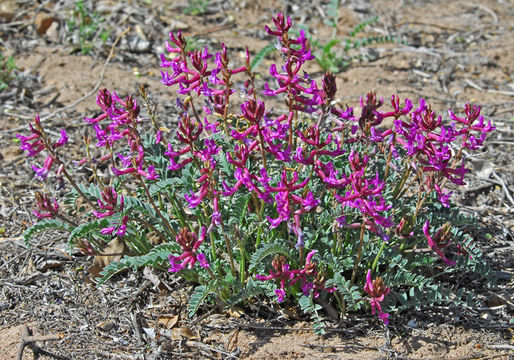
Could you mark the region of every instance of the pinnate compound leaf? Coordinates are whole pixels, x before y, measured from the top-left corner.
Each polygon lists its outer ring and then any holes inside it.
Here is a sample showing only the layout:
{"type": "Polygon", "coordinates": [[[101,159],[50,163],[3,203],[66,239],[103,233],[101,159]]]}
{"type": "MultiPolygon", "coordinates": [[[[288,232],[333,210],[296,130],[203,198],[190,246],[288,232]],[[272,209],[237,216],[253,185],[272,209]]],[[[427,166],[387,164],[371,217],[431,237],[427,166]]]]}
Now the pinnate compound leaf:
{"type": "Polygon", "coordinates": [[[313,327],[315,334],[319,335],[323,335],[326,331],[325,332],[326,325],[322,317],[317,312],[322,309],[322,306],[318,304],[314,304],[312,296],[301,295],[298,303],[303,311],[311,316],[314,322],[313,327]]]}
{"type": "Polygon", "coordinates": [[[201,285],[196,287],[193,293],[190,298],[188,306],[188,313],[189,317],[193,317],[198,310],[209,294],[214,292],[215,282],[212,282],[208,285],[201,285]]]}
{"type": "MultiPolygon", "coordinates": [[[[126,196],[124,196],[125,206],[125,211],[127,212],[130,210],[135,210],[149,215],[153,217],[157,216],[155,209],[149,204],[144,202],[138,198],[134,197],[126,196]]],[[[163,215],[166,216],[165,212],[163,215]]]]}
{"type": "Polygon", "coordinates": [[[177,187],[181,184],[181,182],[180,178],[173,177],[175,178],[170,178],[161,180],[151,185],[150,186],[149,191],[152,197],[164,190],[167,190],[172,188],[177,187]]]}
{"type": "Polygon", "coordinates": [[[270,255],[279,254],[289,257],[289,252],[288,248],[284,244],[276,243],[266,244],[263,246],[256,252],[252,256],[250,262],[250,270],[253,270],[257,265],[262,263],[265,258],[270,255]]]}
{"type": "Polygon", "coordinates": [[[104,269],[100,272],[99,276],[101,277],[97,278],[97,287],[99,287],[104,283],[115,275],[120,272],[128,269],[131,267],[131,263],[129,262],[129,258],[124,258],[117,262],[112,262],[103,268],[104,269]]]}
{"type": "Polygon", "coordinates": [[[23,236],[24,238],[24,242],[26,246],[30,247],[30,241],[37,233],[48,230],[60,230],[69,231],[69,226],[60,220],[56,219],[46,219],[35,224],[29,228],[25,231],[23,236]]]}
{"type": "Polygon", "coordinates": [[[340,274],[336,274],[333,279],[328,279],[326,286],[329,287],[335,286],[338,292],[344,297],[347,307],[356,310],[360,307],[360,302],[362,299],[359,288],[355,285],[351,285],[351,281],[346,279],[340,274]]]}
{"type": "Polygon", "coordinates": [[[78,186],[81,191],[89,198],[98,199],[102,198],[101,197],[102,190],[96,185],[94,184],[90,184],[87,188],[84,184],[79,184],[78,186]]]}
{"type": "Polygon", "coordinates": [[[356,25],[354,29],[349,34],[350,37],[354,37],[359,33],[368,25],[370,25],[378,21],[379,20],[378,16],[375,16],[360,23],[356,25]]]}
{"type": "Polygon", "coordinates": [[[230,308],[237,304],[249,299],[253,298],[265,292],[265,290],[260,286],[261,284],[260,282],[256,282],[251,278],[249,278],[244,289],[241,290],[232,297],[226,302],[226,308],[230,308]]]}
{"type": "Polygon", "coordinates": [[[252,61],[251,64],[251,68],[253,69],[257,67],[264,59],[265,57],[274,51],[277,50],[274,44],[269,44],[263,48],[254,56],[252,61]]]}
{"type": "Polygon", "coordinates": [[[76,227],[71,231],[67,241],[70,245],[74,244],[74,240],[86,237],[88,237],[91,235],[97,235],[100,237],[105,237],[99,233],[101,229],[109,226],[109,220],[105,219],[101,220],[97,220],[83,223],[76,227]]]}
{"type": "Polygon", "coordinates": [[[239,224],[243,224],[242,223],[244,219],[248,208],[248,204],[251,197],[251,193],[241,196],[235,200],[230,210],[231,214],[230,218],[236,218],[239,220],[239,224]]]}
{"type": "Polygon", "coordinates": [[[139,256],[126,256],[118,262],[112,262],[103,268],[98,279],[97,287],[100,286],[119,272],[130,269],[136,270],[142,267],[148,266],[157,267],[162,267],[168,261],[169,255],[180,251],[179,245],[175,243],[165,243],[155,247],[147,254],[139,256]]]}

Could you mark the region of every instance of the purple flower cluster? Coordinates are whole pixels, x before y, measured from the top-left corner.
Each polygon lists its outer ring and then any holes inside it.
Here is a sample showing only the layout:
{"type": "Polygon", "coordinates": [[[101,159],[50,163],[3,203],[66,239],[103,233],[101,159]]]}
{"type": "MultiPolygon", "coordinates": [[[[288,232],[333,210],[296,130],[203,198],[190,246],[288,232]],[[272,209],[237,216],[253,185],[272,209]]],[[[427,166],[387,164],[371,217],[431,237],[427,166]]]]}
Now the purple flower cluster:
{"type": "MultiPolygon", "coordinates": [[[[104,211],[103,212],[95,210],[92,211],[95,216],[99,219],[109,217],[117,213],[121,213],[124,208],[124,199],[123,195],[118,195],[114,188],[110,187],[105,187],[101,194],[101,200],[97,198],[97,204],[99,209],[104,211]]],[[[120,237],[124,236],[126,231],[127,225],[129,219],[127,215],[122,217],[122,218],[119,224],[104,228],[101,231],[102,234],[112,234],[114,233],[120,237]]]]}
{"type": "Polygon", "coordinates": [[[36,205],[39,211],[35,210],[33,211],[34,215],[38,218],[53,218],[58,214],[59,206],[55,198],[50,200],[48,196],[38,191],[35,195],[36,205]]]}
{"type": "Polygon", "coordinates": [[[117,225],[112,225],[112,226],[101,229],[101,233],[105,235],[108,234],[112,235],[115,234],[121,238],[125,235],[127,227],[127,224],[129,219],[127,215],[123,216],[119,224],[117,225]]]}
{"type": "Polygon", "coordinates": [[[195,208],[206,198],[210,199],[212,203],[212,212],[211,216],[213,225],[218,226],[221,222],[221,215],[219,209],[219,193],[216,187],[217,183],[215,173],[217,163],[215,157],[220,152],[221,148],[211,139],[204,139],[202,148],[198,148],[200,144],[195,143],[198,139],[204,128],[201,122],[196,122],[185,112],[178,125],[177,138],[184,146],[179,151],[175,151],[172,145],[168,143],[168,151],[164,153],[170,160],[170,164],[167,168],[175,171],[194,161],[198,164],[200,175],[196,180],[196,183],[199,188],[195,191],[192,191],[184,196],[190,208],[195,208]]]}
{"type": "Polygon", "coordinates": [[[316,299],[322,290],[330,293],[336,291],[335,287],[326,288],[323,274],[316,270],[317,264],[312,259],[317,250],[313,250],[307,254],[304,267],[302,269],[290,270],[290,266],[287,262],[285,256],[281,255],[276,255],[271,264],[273,269],[271,270],[269,275],[256,275],[256,279],[262,281],[278,281],[280,287],[274,291],[279,303],[283,301],[286,295],[286,287],[293,286],[296,282],[301,282],[302,291],[307,297],[311,292],[316,299]]]}
{"type": "MultiPolygon", "coordinates": [[[[207,46],[203,51],[198,51],[186,52],[186,41],[182,36],[180,30],[176,35],[171,31],[169,37],[172,44],[166,43],[166,50],[172,54],[178,54],[178,56],[169,61],[164,54],[161,54],[161,67],[170,69],[172,71],[161,71],[162,78],[161,82],[168,86],[179,85],[178,93],[185,95],[193,92],[199,95],[201,94],[211,99],[211,103],[216,103],[214,97],[226,95],[225,90],[216,88],[217,84],[228,89],[231,75],[246,71],[246,66],[239,67],[235,69],[230,69],[229,62],[225,45],[222,43],[222,51],[217,53],[214,57],[215,67],[209,70],[208,60],[214,56],[208,52],[207,46]]],[[[233,89],[228,91],[232,93],[233,89]]]]}
{"type": "Polygon", "coordinates": [[[206,227],[201,228],[200,239],[196,233],[190,231],[188,228],[182,228],[176,238],[176,242],[181,246],[183,253],[179,256],[170,255],[169,258],[171,265],[170,272],[178,272],[183,269],[192,269],[195,263],[198,261],[199,265],[204,268],[209,268],[209,264],[206,259],[204,254],[196,252],[205,239],[206,235],[206,227]]]}
{"type": "MultiPolygon", "coordinates": [[[[488,125],[484,125],[484,119],[480,114],[480,108],[466,104],[465,109],[466,118],[460,118],[454,115],[450,109],[449,113],[451,119],[463,125],[459,131],[454,121],[448,126],[444,126],[442,117],[435,114],[422,98],[420,99],[419,107],[411,111],[412,103],[406,101],[407,107],[403,110],[398,110],[399,99],[393,97],[391,102],[395,108],[395,112],[380,115],[384,117],[395,116],[394,128],[386,131],[381,135],[386,135],[395,132],[394,142],[405,149],[408,156],[418,161],[421,165],[421,170],[431,175],[427,180],[427,191],[435,190],[442,204],[447,207],[449,206],[449,198],[452,192],[445,192],[442,186],[444,178],[457,185],[465,185],[463,178],[467,171],[461,156],[463,148],[476,149],[482,145],[488,132],[494,130],[489,120],[488,125]],[[462,141],[461,149],[456,153],[451,144],[460,137],[462,141]],[[406,114],[407,110],[411,121],[405,121],[399,118],[399,114],[406,114]],[[478,139],[473,132],[478,132],[478,139]],[[474,123],[478,119],[478,124],[474,123]]],[[[415,171],[417,165],[412,161],[415,171]]]]}
{"type": "Polygon", "coordinates": [[[101,194],[102,200],[98,199],[97,200],[98,207],[102,210],[106,210],[104,212],[100,212],[93,209],[93,213],[98,219],[111,216],[117,212],[123,211],[124,205],[124,200],[123,195],[120,196],[119,197],[114,188],[110,187],[105,187],[101,194]],[[115,211],[115,209],[117,206],[119,210],[115,211]],[[119,198],[119,206],[118,203],[118,196],[119,198]]]}
{"type": "MultiPolygon", "coordinates": [[[[382,228],[392,227],[394,224],[391,218],[381,215],[380,212],[384,212],[390,209],[392,205],[386,205],[385,201],[382,195],[385,185],[384,181],[380,180],[378,174],[371,180],[365,176],[365,172],[366,166],[369,160],[367,156],[360,158],[359,154],[352,151],[348,158],[352,172],[343,183],[347,183],[350,189],[345,192],[344,197],[334,193],[335,197],[342,205],[358,209],[364,217],[363,221],[367,229],[381,237],[386,242],[389,238],[382,228]]],[[[351,224],[350,227],[360,227],[360,224],[351,224]]]]}
{"type": "MultiPolygon", "coordinates": [[[[55,162],[57,158],[54,150],[65,145],[69,140],[65,130],[61,128],[61,136],[59,140],[52,144],[48,142],[42,130],[40,120],[37,114],[34,119],[35,127],[34,127],[29,123],[31,134],[32,135],[26,136],[19,134],[16,135],[21,142],[20,149],[27,152],[27,156],[31,157],[37,155],[45,149],[50,153],[46,158],[42,167],[38,167],[34,165],[31,166],[35,172],[35,176],[38,180],[42,181],[46,179],[54,162],[55,162]]],[[[56,172],[57,175],[61,175],[63,169],[60,165],[56,172]]]]}
{"type": "Polygon", "coordinates": [[[430,223],[427,219],[423,227],[423,232],[427,240],[430,247],[441,259],[446,265],[450,266],[454,266],[458,263],[454,260],[448,259],[444,253],[443,253],[442,249],[447,248],[451,244],[450,239],[450,234],[451,225],[448,223],[444,224],[436,233],[432,238],[429,232],[430,227],[430,223]]]}
{"type": "Polygon", "coordinates": [[[371,270],[368,270],[366,278],[366,282],[364,288],[365,292],[371,297],[368,299],[371,305],[372,312],[373,316],[378,311],[378,317],[386,324],[388,324],[388,320],[389,314],[382,311],[381,301],[384,301],[385,296],[389,294],[390,288],[385,286],[381,277],[377,278],[374,280],[371,279],[371,270]]]}
{"type": "Polygon", "coordinates": [[[125,155],[117,152],[117,155],[122,167],[120,168],[113,165],[111,168],[114,174],[118,176],[134,173],[149,180],[154,180],[159,177],[153,165],[146,166],[145,161],[145,151],[140,142],[140,138],[136,128],[137,123],[140,121],[139,116],[140,109],[135,98],[131,95],[127,96],[125,100],[120,99],[115,92],[111,94],[106,88],[99,91],[96,100],[98,105],[104,112],[95,118],[84,118],[86,122],[93,125],[96,135],[98,141],[96,147],[104,147],[110,151],[114,148],[115,143],[123,139],[127,141],[129,149],[129,153],[125,155]],[[111,121],[105,126],[101,126],[100,122],[108,118],[111,121]]]}

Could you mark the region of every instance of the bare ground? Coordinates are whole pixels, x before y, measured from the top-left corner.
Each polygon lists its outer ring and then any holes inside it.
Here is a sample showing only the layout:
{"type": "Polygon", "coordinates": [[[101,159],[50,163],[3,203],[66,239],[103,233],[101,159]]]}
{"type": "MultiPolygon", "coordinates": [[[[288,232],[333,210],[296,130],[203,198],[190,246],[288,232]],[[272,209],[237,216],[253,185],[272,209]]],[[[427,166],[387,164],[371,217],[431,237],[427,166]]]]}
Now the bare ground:
{"type": "MultiPolygon", "coordinates": [[[[346,38],[349,30],[362,21],[378,15],[380,20],[364,31],[368,35],[391,35],[409,42],[378,45],[352,51],[351,55],[363,55],[338,76],[339,101],[355,106],[360,96],[371,90],[386,98],[396,93],[403,98],[426,98],[437,112],[445,115],[448,108],[460,109],[468,101],[483,105],[482,113],[498,128],[483,151],[470,159],[475,171],[466,186],[454,195],[463,210],[476,216],[492,238],[476,233],[476,239],[499,280],[495,287],[477,284],[475,289],[483,305],[474,309],[448,308],[428,308],[392,315],[391,325],[386,328],[367,314],[353,314],[330,327],[326,337],[314,336],[307,319],[289,310],[262,303],[262,309],[250,308],[223,314],[207,308],[197,318],[189,319],[185,311],[190,286],[163,272],[125,273],[98,290],[87,281],[87,270],[93,260],[77,253],[67,254],[59,233],[40,235],[28,249],[23,243],[22,234],[32,222],[33,192],[42,186],[33,179],[29,163],[13,141],[15,134],[26,132],[28,122],[37,111],[54,132],[65,125],[79,149],[84,117],[95,113],[94,95],[74,103],[101,85],[126,96],[144,85],[159,104],[160,115],[172,124],[174,94],[159,83],[158,55],[170,29],[179,28],[216,51],[223,40],[237,60],[247,46],[254,55],[270,42],[262,28],[278,10],[291,15],[294,22],[308,25],[314,36],[326,42],[333,36],[332,29],[322,23],[328,12],[327,1],[211,1],[204,16],[183,15],[188,2],[166,1],[131,2],[97,1],[94,8],[106,19],[103,24],[111,35],[105,44],[96,46],[88,56],[74,50],[73,37],[65,25],[75,8],[74,1],[3,1],[0,5],[0,48],[5,56],[12,55],[19,69],[10,87],[0,93],[0,285],[0,359],[16,359],[21,353],[18,346],[30,330],[36,337],[23,352],[23,359],[34,359],[37,352],[40,359],[163,359],[168,358],[333,359],[508,359],[514,357],[513,329],[514,217],[513,133],[514,85],[514,7],[510,1],[342,1],[337,38],[346,38]],[[132,30],[122,38],[102,77],[102,70],[115,36],[130,26],[132,30]]],[[[272,55],[256,69],[264,74],[274,59],[272,55]]],[[[322,69],[313,65],[308,71],[315,74],[322,69]]]]}

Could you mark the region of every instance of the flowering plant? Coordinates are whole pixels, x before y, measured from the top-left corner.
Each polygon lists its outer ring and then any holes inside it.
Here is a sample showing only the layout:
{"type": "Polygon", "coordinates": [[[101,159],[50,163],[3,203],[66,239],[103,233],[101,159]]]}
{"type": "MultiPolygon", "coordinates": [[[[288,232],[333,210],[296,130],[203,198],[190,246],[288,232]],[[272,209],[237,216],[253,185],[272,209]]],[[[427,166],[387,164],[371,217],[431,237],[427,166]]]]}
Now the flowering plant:
{"type": "Polygon", "coordinates": [[[88,166],[91,176],[88,186],[76,183],[58,151],[69,141],[64,129],[59,140],[52,143],[36,115],[30,136],[17,135],[29,157],[46,151],[47,157],[42,167],[33,166],[37,178],[45,181],[53,169],[65,190],[64,178],[72,185],[62,206],[45,194],[37,194],[35,216],[44,219],[25,232],[27,241],[38,231],[53,228],[68,230],[70,244],[99,254],[113,236],[123,241],[129,250],[124,258],[103,268],[99,285],[122,269],[149,266],[164,268],[197,284],[188,309],[194,315],[203,301],[215,295],[226,307],[264,293],[281,302],[295,300],[316,319],[316,330],[323,332],[322,308],[333,318],[368,304],[386,324],[389,314],[384,311],[449,301],[448,286],[432,274],[449,273],[468,268],[489,276],[470,237],[462,232],[469,219],[462,217],[451,203],[449,185],[464,185],[465,167],[464,151],[478,150],[493,127],[480,116],[480,107],[466,104],[462,118],[449,111],[450,123],[443,122],[421,98],[416,108],[410,100],[391,96],[391,110],[383,111],[384,100],[371,93],[360,99],[360,111],[333,105],[337,90],[335,76],[327,72],[319,82],[301,70],[304,64],[313,59],[304,31],[290,38],[291,19],[278,13],[266,33],[279,39],[284,65],[272,65],[269,72],[275,84],[266,82],[261,97],[256,88],[256,75],[252,70],[248,50],[244,64],[232,66],[226,47],[213,55],[207,49],[186,51],[187,40],[179,33],[169,33],[168,54],[161,54],[162,84],[177,88],[178,119],[174,132],[160,122],[144,88],[140,94],[147,112],[143,116],[140,105],[132,94],[123,99],[106,89],[100,90],[96,101],[102,112],[97,117],[84,120],[95,129],[99,157],[91,156],[89,138],[85,138],[87,155],[74,166],[88,166]],[[238,103],[235,82],[240,81],[243,100],[238,103]],[[284,111],[273,110],[268,103],[284,103],[284,111]],[[110,170],[109,178],[100,178],[99,167],[110,170]],[[80,214],[84,220],[78,224],[74,219],[80,214]],[[442,224],[452,216],[452,225],[442,224]],[[81,209],[78,198],[84,201],[81,209]]]}

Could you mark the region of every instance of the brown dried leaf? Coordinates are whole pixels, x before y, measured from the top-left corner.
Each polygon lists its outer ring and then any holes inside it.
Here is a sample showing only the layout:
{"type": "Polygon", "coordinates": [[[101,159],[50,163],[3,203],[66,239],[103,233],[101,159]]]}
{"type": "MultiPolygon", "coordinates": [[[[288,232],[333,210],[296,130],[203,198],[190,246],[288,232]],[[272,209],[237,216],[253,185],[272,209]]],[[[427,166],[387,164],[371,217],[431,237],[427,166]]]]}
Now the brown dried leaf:
{"type": "Polygon", "coordinates": [[[48,259],[46,260],[37,266],[37,269],[42,272],[44,272],[51,269],[56,269],[62,267],[64,263],[62,261],[50,259],[48,259]]]}
{"type": "Polygon", "coordinates": [[[56,19],[55,17],[47,13],[42,12],[37,14],[34,23],[37,30],[37,35],[41,35],[45,34],[48,29],[51,25],[56,19]]]}
{"type": "Polygon", "coordinates": [[[98,324],[97,325],[98,328],[103,331],[108,332],[114,328],[115,327],[115,323],[111,320],[106,320],[104,321],[103,321],[98,324]]]}
{"type": "Polygon", "coordinates": [[[244,313],[239,307],[235,306],[226,311],[226,312],[230,317],[239,318],[244,315],[244,313]]]}
{"type": "Polygon", "coordinates": [[[93,264],[88,270],[89,272],[89,280],[92,281],[97,277],[104,267],[110,263],[115,261],[119,261],[123,255],[127,250],[124,242],[118,238],[115,238],[109,242],[107,246],[102,253],[107,255],[98,255],[94,257],[93,264]]]}
{"type": "Polygon", "coordinates": [[[182,327],[178,328],[172,329],[171,334],[171,339],[174,340],[181,340],[185,338],[190,339],[195,339],[196,337],[194,333],[189,329],[185,327],[182,327]]]}
{"type": "Polygon", "coordinates": [[[161,315],[163,316],[159,316],[157,322],[158,324],[170,329],[174,327],[178,321],[179,316],[177,315],[161,315]]]}

